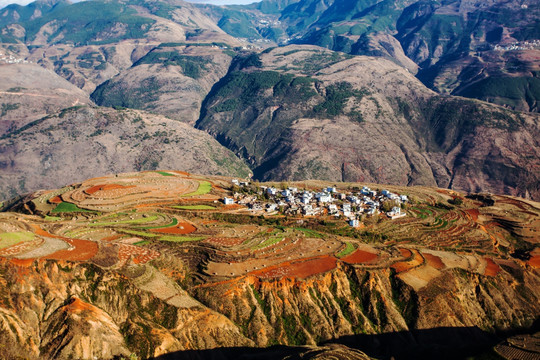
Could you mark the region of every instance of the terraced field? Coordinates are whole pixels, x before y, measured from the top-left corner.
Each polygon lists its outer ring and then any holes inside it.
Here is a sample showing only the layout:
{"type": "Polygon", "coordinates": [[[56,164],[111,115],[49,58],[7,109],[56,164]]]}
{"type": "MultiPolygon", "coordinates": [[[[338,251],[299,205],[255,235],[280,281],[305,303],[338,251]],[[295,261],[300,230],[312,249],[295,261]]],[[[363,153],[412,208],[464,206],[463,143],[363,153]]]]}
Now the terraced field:
{"type": "MultiPolygon", "coordinates": [[[[112,268],[120,268],[129,264],[143,264],[172,255],[186,264],[199,286],[209,286],[247,275],[267,279],[286,277],[305,278],[332,270],[342,263],[367,269],[390,268],[406,283],[418,290],[450,269],[458,268],[485,276],[498,276],[502,265],[538,267],[539,259],[540,210],[538,204],[508,197],[493,196],[494,204],[485,206],[480,202],[450,191],[425,188],[401,188],[389,187],[391,191],[407,194],[416,200],[406,206],[407,216],[396,220],[367,218],[360,229],[350,228],[345,222],[324,216],[314,219],[278,215],[253,217],[244,206],[224,207],[219,200],[229,195],[230,179],[202,177],[174,171],[159,171],[127,174],[98,178],[58,190],[38,193],[26,206],[33,214],[0,213],[0,256],[15,260],[48,259],[89,262],[112,268]],[[462,205],[452,206],[447,200],[462,198],[462,205]],[[525,255],[513,257],[514,252],[525,255]]],[[[305,182],[294,185],[316,189],[326,184],[305,182]]],[[[364,184],[343,184],[343,191],[348,188],[364,184]]]]}

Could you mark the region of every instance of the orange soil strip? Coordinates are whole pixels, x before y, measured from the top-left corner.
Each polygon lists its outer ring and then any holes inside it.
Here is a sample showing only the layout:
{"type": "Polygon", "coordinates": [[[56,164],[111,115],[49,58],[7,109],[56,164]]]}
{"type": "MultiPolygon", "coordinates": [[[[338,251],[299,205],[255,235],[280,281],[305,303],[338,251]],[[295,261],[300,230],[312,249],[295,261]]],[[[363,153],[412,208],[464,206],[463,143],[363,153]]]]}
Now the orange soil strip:
{"type": "Polygon", "coordinates": [[[84,302],[78,298],[73,298],[73,301],[62,308],[63,311],[78,314],[83,312],[90,312],[94,313],[96,312],[96,308],[90,304],[84,302]]]}
{"type": "Polygon", "coordinates": [[[378,258],[378,255],[373,253],[368,252],[361,250],[356,250],[355,252],[341,259],[341,260],[351,264],[357,264],[371,262],[378,258]]]}
{"type": "Polygon", "coordinates": [[[424,253],[423,255],[426,260],[427,264],[432,267],[436,269],[441,270],[445,268],[446,267],[442,261],[440,257],[430,254],[424,253]]]}
{"type": "Polygon", "coordinates": [[[228,247],[240,245],[247,239],[243,238],[219,237],[213,237],[203,241],[206,243],[213,244],[215,245],[228,247]]]}
{"type": "Polygon", "coordinates": [[[535,255],[530,258],[528,262],[529,265],[535,268],[540,268],[540,255],[535,255]]]}
{"type": "MultiPolygon", "coordinates": [[[[416,250],[414,250],[414,257],[411,261],[407,261],[397,262],[390,266],[397,271],[399,273],[407,271],[418,266],[422,264],[424,260],[421,254],[416,250]]],[[[401,252],[401,250],[405,250],[407,249],[400,249],[401,252]]],[[[404,252],[402,251],[402,255],[404,252]]]]}
{"type": "Polygon", "coordinates": [[[412,256],[412,252],[410,250],[402,248],[399,249],[399,250],[404,258],[408,258],[412,256]]]}
{"type": "Polygon", "coordinates": [[[66,242],[76,248],[72,250],[60,250],[54,253],[47,256],[41,258],[55,260],[80,261],[85,261],[90,259],[96,255],[98,251],[98,243],[91,241],[78,239],[68,238],[51,234],[46,231],[42,229],[37,225],[32,225],[37,235],[51,237],[60,239],[66,242]]]}
{"type": "Polygon", "coordinates": [[[304,278],[329,271],[335,268],[337,264],[337,259],[330,256],[323,256],[325,257],[314,258],[299,262],[292,263],[288,262],[268,267],[262,270],[253,273],[260,278],[276,278],[287,277],[304,278]]]}
{"type": "Polygon", "coordinates": [[[123,235],[117,234],[113,235],[100,239],[103,241],[112,241],[117,240],[123,237],[123,235]]]}
{"type": "Polygon", "coordinates": [[[485,258],[487,264],[484,275],[493,277],[497,275],[501,270],[501,269],[497,264],[493,262],[493,260],[489,258],[485,258]]]}
{"type": "Polygon", "coordinates": [[[62,200],[60,196],[56,196],[54,197],[50,199],[49,198],[49,203],[54,204],[58,204],[62,203],[63,200],[62,200]]]}
{"type": "Polygon", "coordinates": [[[10,259],[10,263],[11,263],[16,266],[23,267],[30,267],[33,263],[35,259],[17,259],[13,258],[15,259],[10,259]]]}
{"type": "Polygon", "coordinates": [[[173,227],[156,229],[152,229],[150,230],[151,232],[167,234],[188,234],[192,233],[197,230],[196,227],[188,223],[179,223],[177,226],[173,227]]]}
{"type": "Polygon", "coordinates": [[[101,185],[96,185],[85,190],[83,191],[89,195],[91,195],[97,192],[98,191],[104,191],[118,189],[126,189],[135,187],[134,185],[130,186],[126,186],[118,184],[105,184],[101,185]]]}
{"type": "Polygon", "coordinates": [[[474,221],[477,221],[478,219],[479,214],[480,214],[478,209],[468,209],[464,211],[466,212],[471,216],[474,221]]]}

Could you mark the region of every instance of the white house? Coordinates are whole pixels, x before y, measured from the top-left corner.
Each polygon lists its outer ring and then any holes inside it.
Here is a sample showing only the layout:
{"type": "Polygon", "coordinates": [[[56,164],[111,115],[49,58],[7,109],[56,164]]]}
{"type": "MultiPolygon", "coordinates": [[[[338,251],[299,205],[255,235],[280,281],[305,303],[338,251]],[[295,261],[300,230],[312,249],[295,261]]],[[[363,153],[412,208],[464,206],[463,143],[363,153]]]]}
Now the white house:
{"type": "Polygon", "coordinates": [[[224,204],[226,205],[230,205],[234,204],[234,200],[233,198],[225,197],[224,200],[224,204]]]}
{"type": "Polygon", "coordinates": [[[406,195],[402,195],[401,194],[400,199],[402,202],[406,202],[408,201],[408,197],[406,195]]]}
{"type": "Polygon", "coordinates": [[[406,213],[401,211],[401,208],[399,207],[393,207],[391,211],[387,213],[387,216],[391,218],[392,219],[400,218],[406,216],[406,213]]]}
{"type": "Polygon", "coordinates": [[[327,187],[326,191],[330,193],[336,193],[337,191],[336,187],[327,187]]]}
{"type": "Polygon", "coordinates": [[[233,184],[238,186],[239,185],[239,181],[237,179],[233,179],[232,182],[233,184]]]}
{"type": "Polygon", "coordinates": [[[329,193],[323,192],[315,194],[317,199],[319,199],[317,200],[323,203],[327,202],[331,202],[332,201],[332,197],[329,193]]]}
{"type": "Polygon", "coordinates": [[[266,189],[266,191],[268,194],[273,196],[276,195],[277,191],[277,189],[273,187],[270,187],[266,189]]]}
{"type": "Polygon", "coordinates": [[[349,225],[353,227],[359,227],[360,225],[360,221],[356,219],[353,219],[349,221],[349,225]]]}

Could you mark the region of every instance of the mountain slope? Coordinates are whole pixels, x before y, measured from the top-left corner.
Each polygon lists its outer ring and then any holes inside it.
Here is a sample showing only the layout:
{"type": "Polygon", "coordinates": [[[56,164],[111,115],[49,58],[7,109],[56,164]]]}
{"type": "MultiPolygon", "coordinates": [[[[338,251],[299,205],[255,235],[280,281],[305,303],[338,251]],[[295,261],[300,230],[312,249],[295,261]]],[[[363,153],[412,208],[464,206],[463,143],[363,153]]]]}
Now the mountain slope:
{"type": "Polygon", "coordinates": [[[350,57],[315,47],[290,46],[265,52],[254,66],[231,72],[218,83],[206,101],[197,127],[207,131],[250,163],[257,178],[297,180],[307,178],[346,181],[370,181],[387,183],[436,185],[470,191],[485,190],[538,198],[539,116],[515,113],[487,104],[461,98],[439,96],[427,89],[405,70],[389,61],[374,58],[350,57]]]}
{"type": "Polygon", "coordinates": [[[1,106],[0,119],[0,136],[23,126],[31,122],[67,107],[92,103],[87,94],[54,73],[34,64],[10,64],[8,65],[0,65],[0,102],[1,106]]]}
{"type": "Polygon", "coordinates": [[[418,78],[427,86],[441,93],[460,95],[482,99],[523,111],[538,111],[537,102],[540,97],[537,86],[529,86],[525,92],[522,84],[537,78],[539,46],[538,19],[540,7],[535,1],[516,1],[500,0],[487,2],[483,1],[393,1],[304,0],[289,3],[266,1],[250,6],[227,8],[227,12],[211,9],[224,30],[235,36],[269,39],[281,43],[299,43],[316,45],[352,54],[378,56],[392,59],[414,73],[419,68],[418,78]],[[243,17],[242,34],[235,28],[228,25],[227,18],[235,18],[243,17]],[[494,80],[510,89],[503,95],[497,86],[485,86],[486,79],[494,80]]]}
{"type": "Polygon", "coordinates": [[[59,113],[42,118],[3,136],[0,140],[1,194],[4,199],[18,194],[43,188],[59,186],[94,175],[137,170],[152,170],[165,168],[245,177],[250,172],[242,162],[208,135],[182,123],[163,117],[135,111],[88,107],[75,107],[64,109],[59,113]]]}

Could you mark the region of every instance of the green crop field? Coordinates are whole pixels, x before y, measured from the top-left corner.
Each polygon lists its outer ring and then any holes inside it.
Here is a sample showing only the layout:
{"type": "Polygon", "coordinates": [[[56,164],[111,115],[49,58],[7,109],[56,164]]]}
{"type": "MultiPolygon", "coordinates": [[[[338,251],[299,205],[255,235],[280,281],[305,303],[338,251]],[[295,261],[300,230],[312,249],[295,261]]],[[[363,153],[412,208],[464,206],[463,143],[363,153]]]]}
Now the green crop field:
{"type": "Polygon", "coordinates": [[[90,226],[106,226],[122,224],[143,224],[147,223],[152,222],[158,219],[158,215],[151,215],[153,216],[139,218],[135,219],[122,220],[110,222],[102,222],[92,223],[88,225],[90,226]]]}
{"type": "Polygon", "coordinates": [[[56,208],[52,210],[52,213],[74,212],[94,212],[89,210],[79,208],[77,205],[71,203],[65,202],[61,202],[56,208]]]}
{"type": "Polygon", "coordinates": [[[340,258],[344,257],[352,253],[355,249],[354,245],[351,243],[347,242],[346,245],[345,249],[344,249],[335,255],[339,258],[340,258]]]}
{"type": "Polygon", "coordinates": [[[159,229],[166,228],[174,226],[178,224],[178,220],[175,218],[173,218],[171,222],[167,224],[158,226],[151,226],[143,227],[139,227],[139,229],[159,229]]]}
{"type": "Polygon", "coordinates": [[[210,192],[212,188],[212,184],[210,182],[206,181],[200,181],[199,184],[198,188],[196,191],[189,193],[183,196],[195,196],[202,195],[206,194],[210,192]]]}
{"type": "Polygon", "coordinates": [[[34,234],[29,232],[25,232],[21,231],[22,232],[16,232],[0,233],[0,249],[2,249],[16,244],[22,242],[26,241],[30,241],[34,239],[34,234]]]}
{"type": "Polygon", "coordinates": [[[130,230],[124,229],[118,230],[124,233],[132,235],[147,237],[156,237],[159,235],[144,232],[140,231],[130,230]]]}

